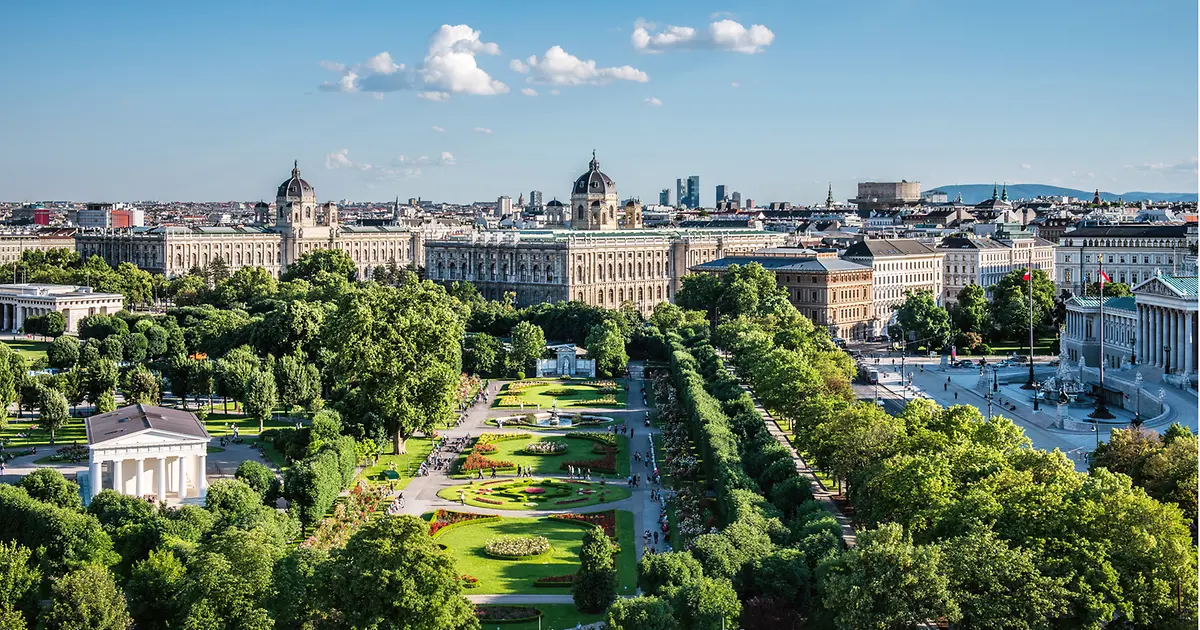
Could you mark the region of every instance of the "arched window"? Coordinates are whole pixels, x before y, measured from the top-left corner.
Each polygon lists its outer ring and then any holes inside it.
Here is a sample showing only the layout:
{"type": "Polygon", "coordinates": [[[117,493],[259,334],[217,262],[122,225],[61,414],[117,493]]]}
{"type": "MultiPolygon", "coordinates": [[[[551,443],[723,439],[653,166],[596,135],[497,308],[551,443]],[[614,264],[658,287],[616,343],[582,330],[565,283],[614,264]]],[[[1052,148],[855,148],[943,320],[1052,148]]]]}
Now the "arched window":
{"type": "Polygon", "coordinates": [[[657,298],[660,300],[664,299],[663,298],[663,291],[661,286],[659,286],[657,290],[657,298]]]}
{"type": "Polygon", "coordinates": [[[610,302],[614,301],[614,293],[612,289],[609,289],[608,296],[608,298],[610,302]]]}
{"type": "Polygon", "coordinates": [[[644,290],[641,286],[638,289],[638,298],[639,302],[645,301],[644,300],[644,290]]]}
{"type": "Polygon", "coordinates": [[[624,302],[625,301],[624,288],[621,288],[618,293],[619,301],[624,302]]]}
{"type": "Polygon", "coordinates": [[[577,214],[576,219],[583,220],[585,216],[585,210],[583,205],[579,205],[577,208],[577,214]]]}

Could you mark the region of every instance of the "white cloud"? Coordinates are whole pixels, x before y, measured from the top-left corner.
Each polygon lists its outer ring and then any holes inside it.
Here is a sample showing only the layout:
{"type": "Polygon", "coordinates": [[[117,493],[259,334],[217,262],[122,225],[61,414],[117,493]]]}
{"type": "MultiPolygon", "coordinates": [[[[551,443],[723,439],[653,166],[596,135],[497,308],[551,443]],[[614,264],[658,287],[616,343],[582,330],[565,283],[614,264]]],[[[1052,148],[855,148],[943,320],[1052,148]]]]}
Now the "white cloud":
{"type": "Polygon", "coordinates": [[[357,171],[369,180],[380,182],[406,179],[419,176],[423,166],[454,166],[458,163],[450,152],[441,152],[439,156],[433,157],[424,155],[413,158],[401,155],[387,164],[381,165],[355,161],[349,158],[347,149],[343,149],[325,155],[325,167],[330,170],[345,169],[357,171]]]}
{"type": "Polygon", "coordinates": [[[650,97],[643,100],[646,105],[657,107],[662,105],[662,101],[656,97],[650,97]]]}
{"type": "Polygon", "coordinates": [[[548,92],[552,95],[557,95],[561,94],[560,90],[556,89],[553,89],[548,92]]]}
{"type": "Polygon", "coordinates": [[[640,21],[636,22],[631,38],[634,48],[640,51],[650,53],[658,53],[673,49],[704,49],[721,50],[749,54],[760,53],[773,42],[775,35],[768,27],[758,24],[752,25],[748,28],[736,21],[727,18],[712,22],[703,32],[691,27],[670,25],[660,30],[652,24],[640,21]]]}
{"type": "Polygon", "coordinates": [[[728,11],[716,11],[711,13],[709,17],[710,20],[727,19],[731,19],[735,17],[735,15],[728,11]]]}
{"type": "Polygon", "coordinates": [[[439,91],[427,91],[418,93],[416,97],[435,102],[440,102],[450,100],[450,93],[439,91]]]}
{"type": "Polygon", "coordinates": [[[618,80],[624,80],[645,83],[650,79],[646,73],[630,66],[612,67],[598,67],[594,60],[582,60],[568,53],[560,46],[556,45],[547,50],[543,57],[531,56],[526,59],[523,65],[527,65],[532,74],[528,81],[558,85],[603,85],[618,80]]]}
{"type": "Polygon", "coordinates": [[[524,74],[530,72],[530,67],[518,59],[514,59],[509,62],[509,66],[513,71],[524,74]]]}
{"type": "Polygon", "coordinates": [[[439,133],[444,133],[445,129],[442,127],[437,125],[433,125],[431,128],[432,131],[439,133]]]}
{"type": "Polygon", "coordinates": [[[528,96],[538,96],[538,92],[532,88],[521,88],[521,94],[528,96]]]}
{"type": "Polygon", "coordinates": [[[493,130],[489,128],[483,127],[474,127],[473,130],[474,132],[486,135],[493,135],[493,130]]]}
{"type": "Polygon", "coordinates": [[[741,86],[739,82],[735,81],[731,83],[731,87],[735,88],[739,88],[741,86]]]}
{"type": "Polygon", "coordinates": [[[1141,165],[1131,165],[1130,168],[1145,172],[1158,172],[1163,173],[1173,171],[1196,173],[1199,160],[1197,156],[1192,156],[1190,159],[1175,163],[1155,162],[1157,163],[1145,163],[1141,165]]]}
{"type": "Polygon", "coordinates": [[[1027,163],[1022,163],[1020,166],[1021,169],[1028,170],[1032,169],[1032,165],[1027,163]]]}
{"type": "Polygon", "coordinates": [[[476,55],[500,55],[498,44],[481,41],[479,32],[466,25],[443,25],[430,37],[426,55],[420,67],[409,69],[403,64],[396,63],[387,50],[351,67],[336,61],[321,61],[319,65],[326,70],[341,75],[337,80],[323,83],[318,88],[323,91],[380,94],[404,90],[418,90],[418,96],[430,100],[445,100],[453,93],[481,95],[505,94],[509,88],[503,83],[494,79],[476,63],[476,55]]]}

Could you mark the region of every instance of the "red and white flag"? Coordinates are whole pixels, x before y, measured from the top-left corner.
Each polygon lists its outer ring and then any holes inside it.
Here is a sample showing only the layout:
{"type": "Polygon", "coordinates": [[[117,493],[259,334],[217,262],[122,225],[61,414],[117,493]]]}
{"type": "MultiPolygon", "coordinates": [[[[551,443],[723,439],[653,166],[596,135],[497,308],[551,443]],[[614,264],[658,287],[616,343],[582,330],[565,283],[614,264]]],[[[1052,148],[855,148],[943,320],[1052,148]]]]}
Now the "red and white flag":
{"type": "Polygon", "coordinates": [[[1098,280],[1101,285],[1111,282],[1111,278],[1102,270],[1099,270],[1098,275],[1098,280]]]}
{"type": "Polygon", "coordinates": [[[1031,276],[1030,271],[1026,270],[1022,278],[1023,281],[1029,281],[1031,276]]]}

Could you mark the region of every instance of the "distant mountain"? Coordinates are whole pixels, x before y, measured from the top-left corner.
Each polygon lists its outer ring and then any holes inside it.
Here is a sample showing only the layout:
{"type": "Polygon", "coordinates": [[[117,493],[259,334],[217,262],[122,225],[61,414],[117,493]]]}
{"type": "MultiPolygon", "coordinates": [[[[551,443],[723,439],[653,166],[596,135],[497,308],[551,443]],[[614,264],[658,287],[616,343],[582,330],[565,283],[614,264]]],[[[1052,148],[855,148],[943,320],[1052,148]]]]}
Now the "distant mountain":
{"type": "MultiPolygon", "coordinates": [[[[1051,196],[1069,196],[1089,201],[1094,197],[1095,191],[1088,191],[1041,184],[1008,184],[1007,189],[1009,198],[1015,200],[1051,196]]],[[[1198,200],[1198,193],[1174,193],[1137,191],[1121,193],[1115,193],[1100,191],[1101,200],[1113,201],[1119,198],[1129,202],[1144,200],[1170,202],[1187,201],[1194,202],[1198,200]]],[[[945,192],[952,202],[960,192],[964,202],[970,204],[978,203],[990,198],[993,191],[993,184],[967,184],[946,186],[929,189],[945,192]]]]}

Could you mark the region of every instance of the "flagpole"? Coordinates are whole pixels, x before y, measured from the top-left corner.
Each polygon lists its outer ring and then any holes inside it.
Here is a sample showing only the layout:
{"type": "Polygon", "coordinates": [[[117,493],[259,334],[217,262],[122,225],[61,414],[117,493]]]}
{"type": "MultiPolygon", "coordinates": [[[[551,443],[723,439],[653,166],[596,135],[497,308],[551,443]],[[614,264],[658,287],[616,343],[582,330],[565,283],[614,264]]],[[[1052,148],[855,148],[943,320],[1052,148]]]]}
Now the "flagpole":
{"type": "Polygon", "coordinates": [[[1026,275],[1028,279],[1029,293],[1028,297],[1029,301],[1029,371],[1027,383],[1023,387],[1024,389],[1033,390],[1034,410],[1038,411],[1037,384],[1034,375],[1034,370],[1033,366],[1034,358],[1034,330],[1033,287],[1032,260],[1033,247],[1031,245],[1029,249],[1029,254],[1026,275]]]}
{"type": "Polygon", "coordinates": [[[1099,388],[1095,408],[1089,417],[1093,418],[1095,426],[1097,443],[1099,443],[1099,419],[1112,419],[1116,417],[1107,409],[1104,403],[1104,376],[1105,368],[1104,341],[1104,295],[1105,275],[1103,269],[1103,258],[1101,254],[1098,279],[1099,285],[1099,322],[1098,326],[1099,334],[1099,388]]]}

